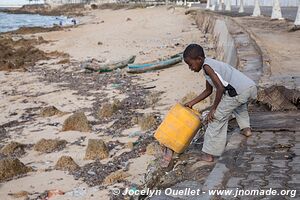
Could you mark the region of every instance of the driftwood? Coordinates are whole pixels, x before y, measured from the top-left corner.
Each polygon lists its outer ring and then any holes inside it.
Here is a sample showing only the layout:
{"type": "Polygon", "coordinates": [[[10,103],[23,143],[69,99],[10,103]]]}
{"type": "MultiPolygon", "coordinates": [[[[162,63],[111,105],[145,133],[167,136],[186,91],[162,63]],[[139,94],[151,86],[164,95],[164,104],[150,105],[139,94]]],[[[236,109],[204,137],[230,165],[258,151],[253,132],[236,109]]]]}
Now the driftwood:
{"type": "Polygon", "coordinates": [[[91,64],[87,66],[85,66],[85,69],[95,72],[109,72],[114,70],[117,69],[125,68],[127,65],[133,63],[135,60],[136,56],[130,56],[130,57],[124,60],[118,61],[113,62],[105,64],[91,64]]]}

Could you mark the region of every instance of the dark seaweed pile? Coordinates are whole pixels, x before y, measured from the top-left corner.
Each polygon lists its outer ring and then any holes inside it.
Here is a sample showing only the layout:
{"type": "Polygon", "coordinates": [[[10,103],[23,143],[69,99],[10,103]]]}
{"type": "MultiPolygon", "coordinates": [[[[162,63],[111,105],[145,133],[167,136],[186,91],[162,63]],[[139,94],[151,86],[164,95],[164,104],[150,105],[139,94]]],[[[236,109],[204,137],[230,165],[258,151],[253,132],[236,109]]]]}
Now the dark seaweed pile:
{"type": "MultiPolygon", "coordinates": [[[[64,69],[54,70],[44,68],[42,69],[36,69],[45,76],[40,80],[51,82],[60,83],[61,86],[77,91],[75,94],[85,97],[92,96],[96,97],[96,101],[93,104],[93,109],[87,108],[81,111],[92,112],[92,115],[99,120],[91,122],[92,125],[105,124],[109,122],[114,121],[113,125],[107,129],[99,129],[96,131],[104,131],[108,135],[119,136],[123,130],[126,130],[134,125],[133,118],[141,115],[134,110],[139,109],[145,109],[151,106],[146,103],[146,97],[152,93],[140,85],[134,84],[132,80],[139,79],[139,76],[129,75],[124,71],[115,71],[107,73],[84,73],[78,70],[73,72],[65,72],[64,69]],[[100,119],[98,115],[99,108],[104,104],[110,101],[104,92],[96,93],[91,93],[90,90],[96,90],[105,91],[108,86],[114,87],[127,96],[128,97],[121,101],[121,107],[119,111],[113,114],[113,116],[107,119],[106,118],[100,119]]],[[[157,121],[161,120],[158,116],[157,121]]],[[[154,130],[157,127],[153,127],[154,130]]]]}

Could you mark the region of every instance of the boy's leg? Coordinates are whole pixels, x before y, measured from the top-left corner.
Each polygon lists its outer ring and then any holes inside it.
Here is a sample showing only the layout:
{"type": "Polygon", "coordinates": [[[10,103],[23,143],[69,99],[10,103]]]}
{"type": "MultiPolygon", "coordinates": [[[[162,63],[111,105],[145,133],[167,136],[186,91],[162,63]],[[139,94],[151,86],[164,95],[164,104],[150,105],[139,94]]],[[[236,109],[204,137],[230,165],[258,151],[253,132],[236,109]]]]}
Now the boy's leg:
{"type": "Polygon", "coordinates": [[[248,137],[252,135],[250,127],[250,120],[248,112],[248,104],[249,100],[254,99],[256,99],[257,94],[257,90],[256,86],[253,86],[241,94],[237,96],[237,100],[242,104],[234,110],[234,114],[241,130],[242,130],[242,134],[248,137]]]}
{"type": "Polygon", "coordinates": [[[228,120],[224,120],[220,121],[214,120],[213,122],[209,123],[204,136],[204,142],[202,150],[205,153],[215,156],[220,156],[224,150],[226,144],[227,136],[228,120]]]}
{"type": "Polygon", "coordinates": [[[237,100],[237,99],[233,97],[229,97],[228,95],[224,95],[222,98],[221,102],[219,104],[215,113],[215,118],[213,122],[209,123],[204,136],[204,142],[202,151],[208,154],[216,156],[220,156],[223,152],[225,148],[227,135],[228,120],[234,109],[236,109],[240,104],[237,100]]]}
{"type": "Polygon", "coordinates": [[[242,134],[248,137],[252,135],[250,127],[250,120],[248,110],[248,105],[249,104],[245,103],[243,104],[242,104],[238,107],[235,109],[234,109],[233,113],[235,116],[238,124],[240,128],[242,134]]]}

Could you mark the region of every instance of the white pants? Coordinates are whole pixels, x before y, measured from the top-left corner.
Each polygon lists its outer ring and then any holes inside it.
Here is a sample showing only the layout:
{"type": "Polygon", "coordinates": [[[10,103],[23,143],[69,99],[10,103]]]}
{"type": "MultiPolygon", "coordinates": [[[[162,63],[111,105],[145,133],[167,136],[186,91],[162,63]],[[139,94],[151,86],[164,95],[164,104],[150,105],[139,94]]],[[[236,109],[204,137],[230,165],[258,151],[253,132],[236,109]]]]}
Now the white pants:
{"type": "Polygon", "coordinates": [[[214,120],[210,123],[209,123],[205,133],[203,147],[202,151],[209,154],[216,156],[220,156],[223,152],[225,148],[227,137],[227,130],[229,117],[233,113],[235,116],[239,126],[241,130],[242,129],[250,127],[250,121],[248,111],[248,102],[252,99],[256,99],[257,94],[257,90],[256,86],[252,86],[241,94],[231,98],[228,94],[224,94],[217,108],[214,116],[214,120]]]}

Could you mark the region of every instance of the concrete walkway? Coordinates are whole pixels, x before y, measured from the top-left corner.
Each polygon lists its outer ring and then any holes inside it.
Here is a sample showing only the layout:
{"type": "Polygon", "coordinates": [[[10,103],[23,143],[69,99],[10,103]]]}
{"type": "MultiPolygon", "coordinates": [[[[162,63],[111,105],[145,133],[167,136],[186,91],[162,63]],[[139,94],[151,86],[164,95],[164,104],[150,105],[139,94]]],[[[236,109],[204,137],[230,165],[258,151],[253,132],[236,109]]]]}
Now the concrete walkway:
{"type": "MultiPolygon", "coordinates": [[[[237,188],[244,190],[268,190],[271,188],[276,190],[276,194],[270,196],[264,195],[242,196],[238,196],[238,199],[290,199],[293,197],[300,198],[300,130],[291,132],[285,131],[281,131],[269,132],[265,131],[261,132],[254,132],[253,136],[243,142],[239,152],[231,164],[229,165],[230,169],[227,175],[228,179],[224,183],[225,189],[232,189],[236,192],[237,188]],[[283,190],[290,190],[289,194],[283,193],[283,190]]],[[[225,199],[233,199],[233,196],[221,196],[225,199]]],[[[225,159],[222,161],[226,162],[225,159]]]]}

